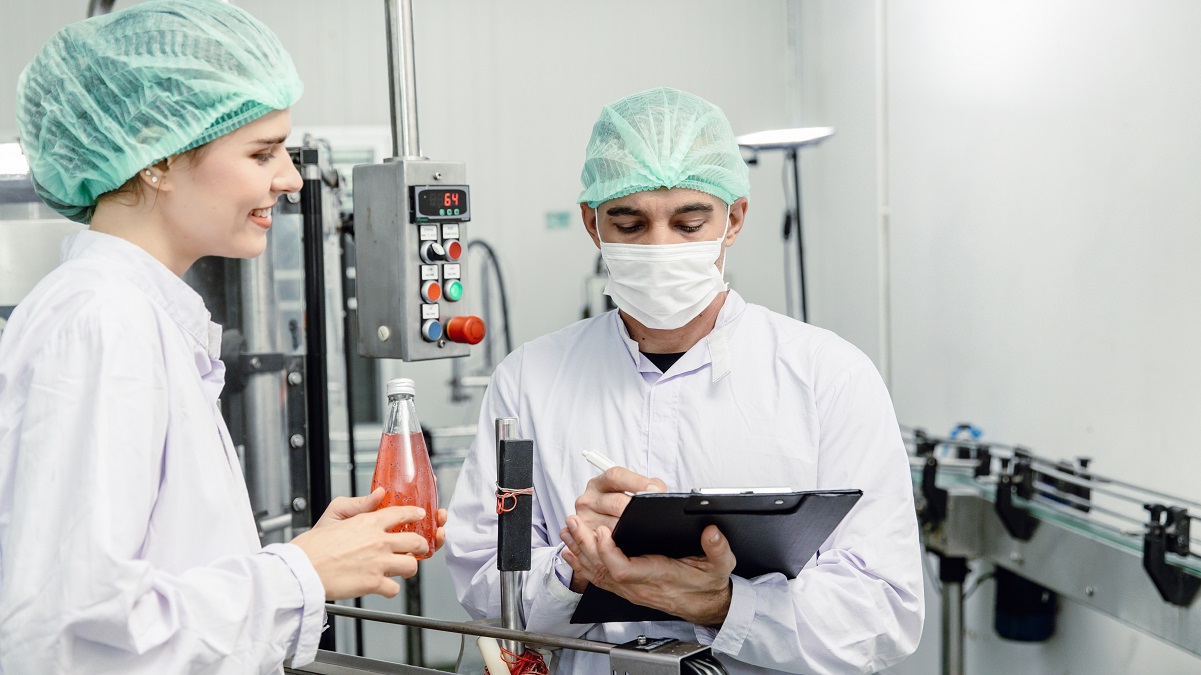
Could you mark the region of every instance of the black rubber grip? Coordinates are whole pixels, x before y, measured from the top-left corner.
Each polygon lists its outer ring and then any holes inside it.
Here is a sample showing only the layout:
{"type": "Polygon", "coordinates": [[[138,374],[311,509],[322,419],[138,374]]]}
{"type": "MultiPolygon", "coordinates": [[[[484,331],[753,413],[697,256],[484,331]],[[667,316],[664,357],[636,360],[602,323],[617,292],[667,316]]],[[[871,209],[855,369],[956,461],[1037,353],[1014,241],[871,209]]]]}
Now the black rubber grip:
{"type": "MultiPolygon", "coordinates": [[[[513,506],[509,511],[499,514],[497,568],[502,571],[529,571],[531,564],[531,541],[532,495],[516,495],[516,506],[512,496],[504,500],[506,508],[513,506]]],[[[501,440],[499,446],[498,483],[500,487],[515,490],[526,489],[532,487],[533,440],[501,440]]]]}

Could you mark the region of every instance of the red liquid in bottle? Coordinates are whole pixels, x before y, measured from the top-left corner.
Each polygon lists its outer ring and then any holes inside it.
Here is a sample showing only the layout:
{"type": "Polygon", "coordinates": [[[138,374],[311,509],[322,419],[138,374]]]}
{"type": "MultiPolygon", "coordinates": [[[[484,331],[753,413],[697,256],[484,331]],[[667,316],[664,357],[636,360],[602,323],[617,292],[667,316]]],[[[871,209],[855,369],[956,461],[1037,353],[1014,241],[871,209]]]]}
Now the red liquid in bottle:
{"type": "Polygon", "coordinates": [[[372,491],[381,486],[387,491],[379,509],[391,506],[416,506],[425,510],[426,517],[420,521],[400,525],[388,531],[393,532],[414,532],[426,539],[430,552],[423,556],[415,556],[419,559],[429,558],[435,548],[436,516],[439,502],[432,467],[422,433],[416,432],[407,434],[386,433],[382,435],[377,462],[372,481],[372,491]]]}

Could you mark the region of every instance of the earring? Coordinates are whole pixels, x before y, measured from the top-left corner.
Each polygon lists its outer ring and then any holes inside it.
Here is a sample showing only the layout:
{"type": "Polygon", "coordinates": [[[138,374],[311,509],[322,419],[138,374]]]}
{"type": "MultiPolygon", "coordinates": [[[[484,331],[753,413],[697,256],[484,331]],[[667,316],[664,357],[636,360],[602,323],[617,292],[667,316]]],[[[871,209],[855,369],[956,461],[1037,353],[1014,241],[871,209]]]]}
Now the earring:
{"type": "Polygon", "coordinates": [[[160,179],[156,176],[154,176],[150,178],[152,183],[157,183],[159,180],[160,179]]]}

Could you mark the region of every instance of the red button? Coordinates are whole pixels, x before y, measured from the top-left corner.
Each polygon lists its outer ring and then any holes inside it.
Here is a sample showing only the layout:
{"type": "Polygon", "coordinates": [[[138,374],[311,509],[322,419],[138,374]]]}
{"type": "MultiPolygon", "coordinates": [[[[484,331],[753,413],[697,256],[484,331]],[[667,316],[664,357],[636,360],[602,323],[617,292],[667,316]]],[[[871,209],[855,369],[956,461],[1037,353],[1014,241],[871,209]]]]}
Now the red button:
{"type": "Polygon", "coordinates": [[[477,316],[457,316],[450,319],[446,325],[447,336],[452,342],[464,343],[474,345],[482,341],[486,334],[485,323],[477,316]]]}
{"type": "Polygon", "coordinates": [[[442,290],[440,284],[435,281],[428,281],[423,284],[421,291],[422,297],[428,303],[437,302],[442,295],[442,290]]]}
{"type": "Polygon", "coordinates": [[[446,243],[445,247],[448,259],[452,261],[456,261],[462,256],[462,246],[460,242],[456,240],[450,240],[446,243]]]}

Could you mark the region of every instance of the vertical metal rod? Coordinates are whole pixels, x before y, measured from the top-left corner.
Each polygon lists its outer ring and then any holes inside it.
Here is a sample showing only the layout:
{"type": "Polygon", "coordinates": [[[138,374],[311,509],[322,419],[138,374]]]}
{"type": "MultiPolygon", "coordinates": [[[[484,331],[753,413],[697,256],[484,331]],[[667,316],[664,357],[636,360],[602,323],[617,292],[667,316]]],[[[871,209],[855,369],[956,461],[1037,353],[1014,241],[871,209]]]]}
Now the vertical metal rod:
{"type": "Polygon", "coordinates": [[[795,215],[798,267],[798,278],[800,290],[799,296],[800,302],[800,318],[803,322],[807,322],[807,281],[805,271],[805,263],[802,220],[801,182],[799,170],[799,148],[793,148],[788,152],[793,166],[795,215]]]}
{"type": "MultiPolygon", "coordinates": [[[[290,500],[287,436],[284,411],[280,404],[285,388],[283,372],[263,372],[247,378],[243,399],[245,407],[245,462],[253,511],[268,518],[291,513],[290,500]]],[[[241,261],[240,269],[242,312],[242,325],[246,351],[252,354],[280,353],[282,344],[271,251],[257,258],[241,261]]],[[[263,543],[284,543],[290,538],[288,527],[263,534],[263,543]]]]}
{"type": "MultiPolygon", "coordinates": [[[[300,168],[303,180],[300,199],[305,277],[305,304],[304,323],[306,346],[305,360],[308,437],[305,446],[308,450],[310,483],[309,488],[311,514],[322,514],[331,501],[329,454],[328,373],[326,359],[327,353],[324,254],[324,233],[320,171],[315,164],[302,164],[300,168]]],[[[319,648],[333,651],[337,647],[332,624],[322,635],[319,648]]]]}
{"type": "MultiPolygon", "coordinates": [[[[504,628],[523,630],[525,626],[521,615],[522,581],[521,572],[501,570],[500,574],[501,594],[501,621],[504,628]]],[[[500,464],[500,440],[514,440],[518,438],[518,420],[514,418],[497,418],[495,422],[497,446],[497,463],[498,469],[500,464]]],[[[502,640],[499,646],[515,654],[520,654],[525,651],[521,643],[509,640],[502,640]]]]}
{"type": "Polygon", "coordinates": [[[944,581],[942,585],[941,630],[941,671],[943,675],[964,675],[964,636],[963,625],[964,603],[962,582],[944,581]]]}
{"type": "Polygon", "coordinates": [[[412,11],[411,0],[385,0],[385,21],[387,32],[387,42],[391,120],[393,135],[393,158],[421,157],[418,125],[412,11]]]}
{"type": "MultiPolygon", "coordinates": [[[[343,354],[345,370],[345,378],[348,450],[349,484],[351,496],[358,496],[355,426],[354,383],[353,378],[355,354],[353,345],[358,341],[351,341],[357,323],[351,305],[351,299],[356,297],[356,289],[354,285],[354,240],[351,232],[344,228],[341,238],[342,307],[343,311],[343,354]]],[[[354,655],[364,656],[363,620],[354,618],[354,655]]],[[[362,597],[357,597],[352,600],[354,608],[362,608],[362,597]]]]}

